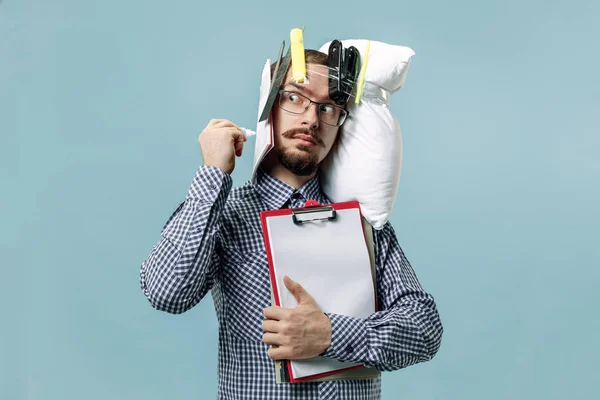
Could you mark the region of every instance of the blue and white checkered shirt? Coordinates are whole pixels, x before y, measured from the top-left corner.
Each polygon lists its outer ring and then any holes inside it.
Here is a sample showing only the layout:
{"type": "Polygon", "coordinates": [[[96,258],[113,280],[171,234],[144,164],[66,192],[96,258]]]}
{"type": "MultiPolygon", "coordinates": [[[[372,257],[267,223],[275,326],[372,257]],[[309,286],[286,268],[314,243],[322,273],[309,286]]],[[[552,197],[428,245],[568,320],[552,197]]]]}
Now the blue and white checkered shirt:
{"type": "MultiPolygon", "coordinates": [[[[269,272],[259,215],[260,211],[301,206],[309,199],[325,204],[330,202],[322,192],[317,177],[298,190],[261,171],[255,184],[249,182],[232,190],[232,177],[215,167],[203,166],[197,172],[185,200],[170,217],[162,230],[161,238],[141,266],[140,281],[143,292],[156,309],[172,313],[181,313],[193,307],[211,290],[219,324],[218,399],[380,399],[380,378],[365,380],[347,380],[276,385],[274,363],[267,355],[268,346],[262,342],[263,309],[271,305],[269,272]]],[[[365,319],[327,313],[332,325],[332,344],[323,356],[343,361],[359,362],[382,371],[395,370],[433,358],[439,348],[443,330],[433,298],[423,290],[411,266],[403,254],[391,225],[387,223],[383,229],[375,232],[378,312],[365,319]]]]}

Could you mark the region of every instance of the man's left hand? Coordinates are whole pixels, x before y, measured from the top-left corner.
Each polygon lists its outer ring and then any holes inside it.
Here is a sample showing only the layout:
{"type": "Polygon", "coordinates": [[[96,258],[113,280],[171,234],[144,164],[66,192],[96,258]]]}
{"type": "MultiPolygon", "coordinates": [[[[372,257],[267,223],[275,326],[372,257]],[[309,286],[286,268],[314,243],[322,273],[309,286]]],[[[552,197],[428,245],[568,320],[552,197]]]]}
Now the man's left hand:
{"type": "Polygon", "coordinates": [[[269,348],[268,355],[273,360],[285,359],[290,360],[311,358],[320,355],[331,345],[331,323],[329,319],[320,309],[313,298],[308,294],[300,284],[285,276],[284,284],[294,296],[298,303],[297,307],[291,309],[273,306],[264,309],[264,314],[266,319],[262,325],[264,331],[263,342],[276,347],[269,348]]]}

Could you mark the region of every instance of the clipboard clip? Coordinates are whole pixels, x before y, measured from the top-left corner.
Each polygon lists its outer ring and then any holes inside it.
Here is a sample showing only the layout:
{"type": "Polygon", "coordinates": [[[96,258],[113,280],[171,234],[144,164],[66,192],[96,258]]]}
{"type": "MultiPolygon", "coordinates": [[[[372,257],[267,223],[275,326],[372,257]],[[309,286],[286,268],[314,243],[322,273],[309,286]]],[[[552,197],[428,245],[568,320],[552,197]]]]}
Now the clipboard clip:
{"type": "Polygon", "coordinates": [[[292,209],[292,219],[295,225],[301,225],[308,222],[321,221],[327,220],[328,221],[332,221],[336,220],[337,216],[336,211],[332,206],[319,206],[317,202],[311,202],[309,205],[310,199],[307,203],[307,208],[297,209],[292,209]]]}

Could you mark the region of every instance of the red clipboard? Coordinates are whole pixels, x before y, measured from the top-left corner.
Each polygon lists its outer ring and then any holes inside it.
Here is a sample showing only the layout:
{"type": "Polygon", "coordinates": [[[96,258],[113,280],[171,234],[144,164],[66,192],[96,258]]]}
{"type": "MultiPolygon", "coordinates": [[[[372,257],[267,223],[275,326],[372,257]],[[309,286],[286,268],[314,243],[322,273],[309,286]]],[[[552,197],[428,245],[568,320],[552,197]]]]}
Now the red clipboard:
{"type": "MultiPolygon", "coordinates": [[[[312,200],[308,200],[303,208],[271,210],[260,212],[261,223],[266,249],[274,303],[282,308],[282,294],[287,294],[287,288],[279,281],[286,274],[281,272],[281,265],[288,264],[281,261],[282,254],[289,252],[289,241],[286,237],[296,238],[296,242],[299,246],[314,245],[316,231],[318,235],[325,235],[323,228],[336,228],[338,233],[343,230],[343,235],[350,235],[354,244],[354,251],[362,254],[361,239],[367,257],[365,267],[367,271],[371,288],[373,307],[369,309],[368,302],[366,302],[369,314],[377,310],[374,279],[371,273],[371,262],[368,258],[367,242],[360,205],[357,201],[343,202],[331,204],[321,204],[312,200]],[[281,226],[285,226],[286,232],[285,238],[275,238],[271,233],[281,232],[281,226]],[[278,252],[273,247],[278,245],[283,249],[278,252]],[[282,247],[281,242],[288,240],[288,244],[282,247]],[[306,228],[316,224],[322,227],[306,228]],[[348,228],[354,232],[348,233],[348,228]],[[278,258],[280,265],[276,265],[278,258]]],[[[286,381],[293,383],[307,382],[348,371],[363,368],[362,363],[338,368],[323,372],[300,376],[294,373],[293,363],[298,364],[312,361],[299,361],[285,362],[286,381]]],[[[364,266],[365,259],[359,257],[360,261],[356,273],[363,274],[357,271],[364,266]]],[[[332,252],[341,246],[340,242],[333,240],[332,252]]],[[[325,363],[342,363],[334,360],[320,360],[325,363]]],[[[316,298],[304,283],[300,281],[307,291],[316,298]]],[[[298,274],[287,274],[294,279],[298,274]]],[[[368,286],[366,282],[362,292],[366,291],[368,286]]],[[[297,260],[297,256],[290,255],[292,259],[297,260]]],[[[319,362],[320,357],[315,357],[315,362],[319,362]]],[[[331,310],[322,310],[326,312],[336,312],[331,310]]],[[[320,251],[328,251],[323,249],[324,243],[320,251]]]]}

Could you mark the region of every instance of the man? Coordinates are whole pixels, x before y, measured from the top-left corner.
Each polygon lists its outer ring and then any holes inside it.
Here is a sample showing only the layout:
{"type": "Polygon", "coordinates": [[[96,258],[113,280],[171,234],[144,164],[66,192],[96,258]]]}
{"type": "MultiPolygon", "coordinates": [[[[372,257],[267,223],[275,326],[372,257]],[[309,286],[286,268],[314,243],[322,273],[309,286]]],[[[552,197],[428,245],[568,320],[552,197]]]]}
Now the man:
{"type": "Polygon", "coordinates": [[[204,162],[197,172],[185,200],[167,221],[159,241],[141,267],[141,287],[154,308],[172,313],[180,313],[194,307],[211,289],[219,324],[219,399],[380,399],[380,378],[292,384],[276,384],[273,360],[310,358],[319,355],[343,361],[358,362],[380,370],[395,370],[433,358],[440,346],[442,327],[433,298],[423,290],[398,244],[394,231],[389,223],[374,235],[376,258],[378,311],[366,319],[323,313],[299,282],[286,278],[285,285],[299,302],[294,310],[271,306],[268,265],[258,213],[263,210],[303,206],[309,198],[324,204],[331,203],[320,187],[317,173],[319,164],[329,152],[348,113],[329,98],[327,55],[313,50],[306,50],[308,83],[296,84],[288,71],[272,110],[274,146],[263,161],[255,182],[233,189],[231,174],[235,166],[235,157],[242,154],[245,138],[239,127],[227,120],[211,120],[198,138],[204,162]]]}

